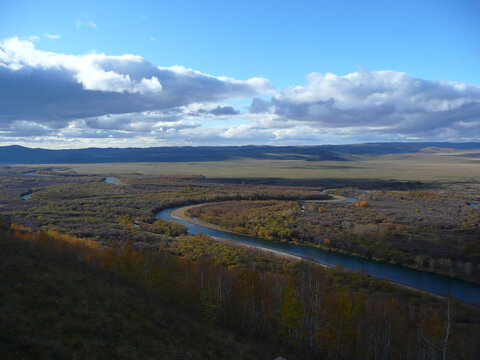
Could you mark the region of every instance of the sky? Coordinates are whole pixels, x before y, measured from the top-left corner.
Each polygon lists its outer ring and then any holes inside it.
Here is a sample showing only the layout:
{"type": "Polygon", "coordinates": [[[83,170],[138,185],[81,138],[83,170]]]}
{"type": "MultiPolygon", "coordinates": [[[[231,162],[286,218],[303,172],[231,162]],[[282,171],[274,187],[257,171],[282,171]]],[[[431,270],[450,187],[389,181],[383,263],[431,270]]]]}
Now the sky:
{"type": "Polygon", "coordinates": [[[161,1],[0,1],[0,145],[18,144],[33,147],[58,148],[196,145],[306,145],[396,141],[480,141],[480,0],[372,1],[161,1]]]}

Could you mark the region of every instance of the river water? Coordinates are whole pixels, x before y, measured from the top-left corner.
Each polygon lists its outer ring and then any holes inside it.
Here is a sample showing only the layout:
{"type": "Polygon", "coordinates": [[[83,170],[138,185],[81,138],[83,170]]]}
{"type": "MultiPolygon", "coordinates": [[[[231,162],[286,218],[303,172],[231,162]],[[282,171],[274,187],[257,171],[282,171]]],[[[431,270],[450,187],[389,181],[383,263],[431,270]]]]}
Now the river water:
{"type": "Polygon", "coordinates": [[[112,183],[110,184],[118,185],[119,183],[119,179],[116,177],[107,176],[104,181],[107,183],[112,183]]]}
{"type": "Polygon", "coordinates": [[[308,257],[319,263],[330,266],[341,264],[344,269],[357,271],[362,270],[366,273],[374,277],[388,280],[416,288],[443,295],[448,295],[454,298],[467,302],[475,304],[480,304],[480,286],[469,282],[423,271],[408,268],[397,265],[366,259],[355,256],[337,253],[302,245],[298,245],[276,242],[247,236],[214,229],[177,219],[171,217],[171,212],[178,208],[169,208],[156,213],[156,217],[160,219],[174,221],[182,224],[187,227],[190,234],[202,233],[209,236],[231,240],[264,248],[276,250],[290,254],[304,257],[308,257]]]}

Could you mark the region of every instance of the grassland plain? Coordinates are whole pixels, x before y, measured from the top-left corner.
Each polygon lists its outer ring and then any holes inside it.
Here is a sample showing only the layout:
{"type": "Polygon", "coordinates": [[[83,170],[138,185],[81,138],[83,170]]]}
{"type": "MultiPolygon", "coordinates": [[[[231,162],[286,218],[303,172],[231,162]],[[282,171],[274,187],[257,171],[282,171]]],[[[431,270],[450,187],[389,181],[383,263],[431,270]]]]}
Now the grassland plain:
{"type": "Polygon", "coordinates": [[[401,181],[469,181],[478,179],[480,175],[480,159],[478,151],[450,151],[446,149],[426,150],[421,152],[405,154],[370,155],[348,156],[345,161],[274,160],[249,159],[241,158],[234,160],[194,162],[166,162],[152,163],[146,162],[126,163],[68,164],[54,165],[56,164],[31,165],[38,168],[53,167],[69,168],[80,174],[88,175],[101,173],[118,174],[169,175],[202,175],[211,178],[226,178],[263,179],[267,178],[290,179],[371,179],[386,180],[395,179],[401,181]]]}

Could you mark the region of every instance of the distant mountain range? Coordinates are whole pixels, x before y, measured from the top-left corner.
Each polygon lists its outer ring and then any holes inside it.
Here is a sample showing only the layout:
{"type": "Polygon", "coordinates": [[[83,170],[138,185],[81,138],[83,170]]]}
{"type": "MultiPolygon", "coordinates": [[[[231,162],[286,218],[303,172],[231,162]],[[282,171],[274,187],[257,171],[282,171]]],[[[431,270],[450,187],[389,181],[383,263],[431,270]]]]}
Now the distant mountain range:
{"type": "Polygon", "coordinates": [[[425,142],[423,143],[372,143],[345,145],[297,146],[210,146],[192,147],[188,146],[176,147],[128,148],[94,148],[63,150],[34,149],[16,145],[0,147],[0,164],[54,164],[87,163],[136,162],[192,162],[230,160],[238,158],[289,160],[303,159],[309,161],[320,161],[324,160],[337,161],[346,161],[353,155],[375,155],[409,153],[417,152],[427,148],[444,148],[461,150],[480,149],[480,142],[462,143],[451,143],[425,142]]]}

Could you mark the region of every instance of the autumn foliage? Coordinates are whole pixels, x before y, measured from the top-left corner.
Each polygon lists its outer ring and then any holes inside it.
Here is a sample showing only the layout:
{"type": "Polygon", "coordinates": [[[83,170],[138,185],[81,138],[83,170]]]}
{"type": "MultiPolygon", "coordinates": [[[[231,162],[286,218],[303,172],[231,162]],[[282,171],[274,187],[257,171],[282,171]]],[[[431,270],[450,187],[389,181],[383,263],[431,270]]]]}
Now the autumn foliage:
{"type": "Polygon", "coordinates": [[[146,288],[158,294],[165,302],[174,304],[207,322],[227,327],[249,336],[282,343],[303,356],[330,359],[412,359],[455,358],[456,350],[468,355],[479,349],[477,343],[454,337],[455,326],[450,324],[450,308],[432,311],[403,304],[391,297],[373,297],[334,288],[326,280],[323,270],[307,261],[303,263],[301,273],[297,278],[259,271],[254,268],[227,269],[210,258],[201,258],[196,261],[150,250],[136,250],[130,243],[125,246],[114,245],[102,246],[96,242],[51,232],[40,231],[33,233],[27,228],[15,223],[10,226],[15,237],[62,253],[71,255],[86,263],[140,283],[146,288]]]}
{"type": "Polygon", "coordinates": [[[367,200],[361,200],[363,201],[358,201],[354,204],[358,207],[365,208],[363,207],[368,207],[369,204],[367,200]]]}

